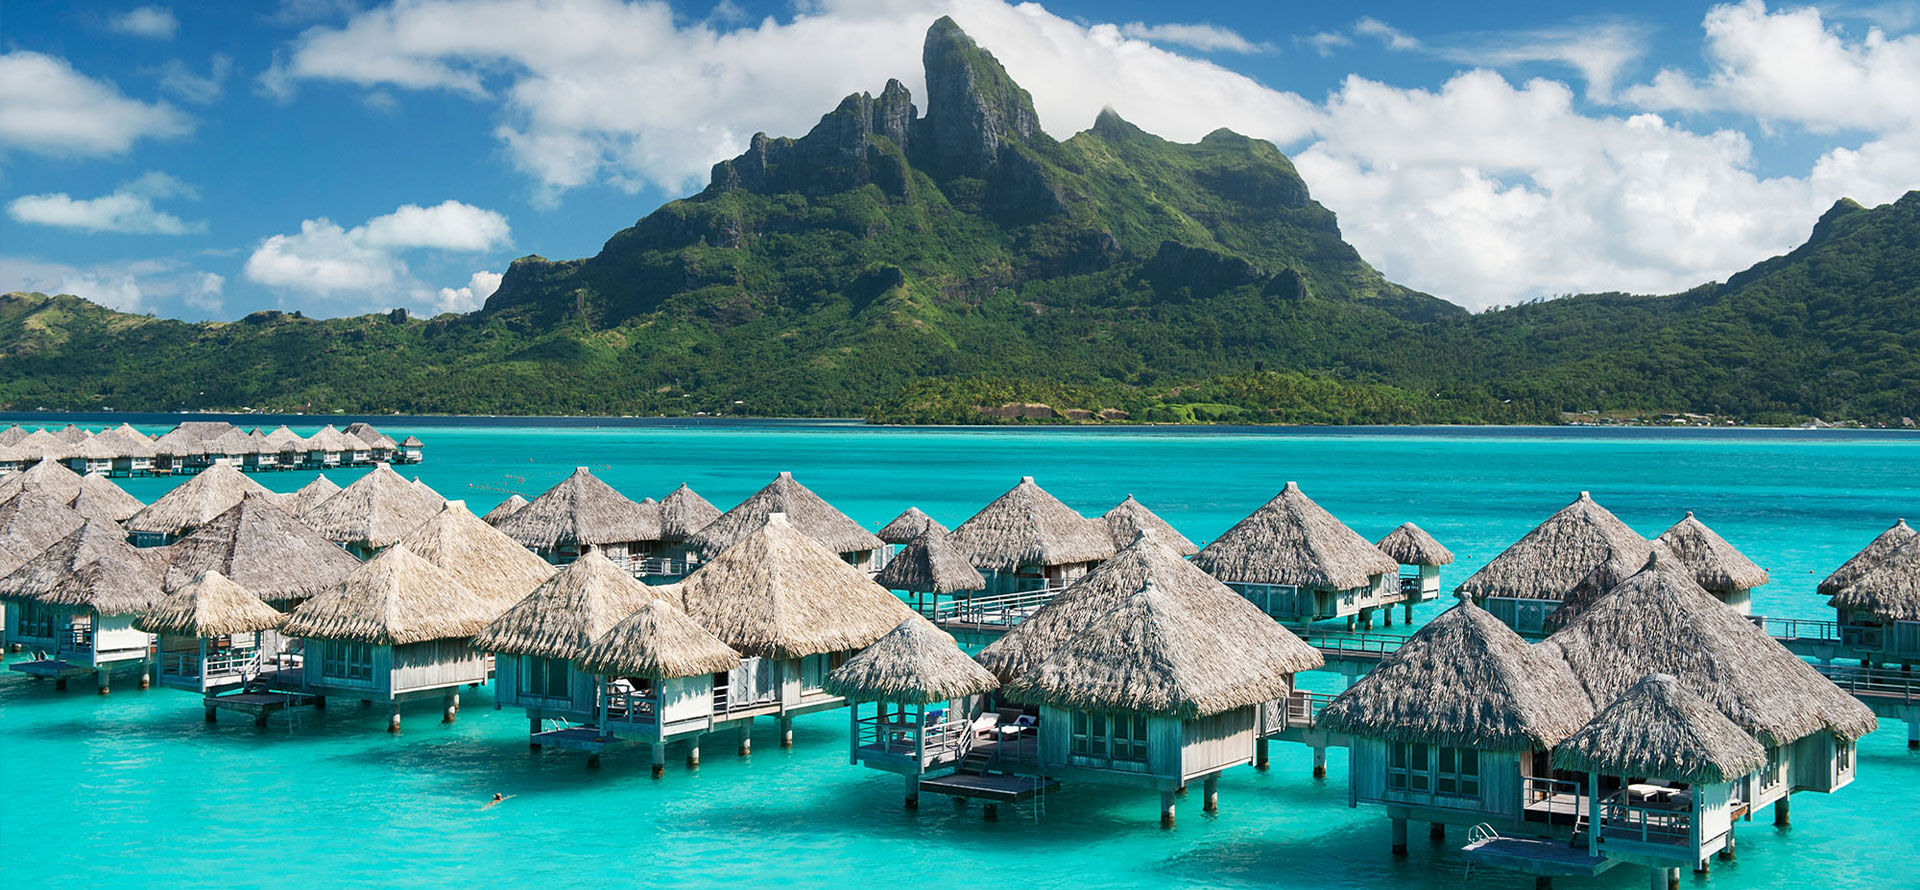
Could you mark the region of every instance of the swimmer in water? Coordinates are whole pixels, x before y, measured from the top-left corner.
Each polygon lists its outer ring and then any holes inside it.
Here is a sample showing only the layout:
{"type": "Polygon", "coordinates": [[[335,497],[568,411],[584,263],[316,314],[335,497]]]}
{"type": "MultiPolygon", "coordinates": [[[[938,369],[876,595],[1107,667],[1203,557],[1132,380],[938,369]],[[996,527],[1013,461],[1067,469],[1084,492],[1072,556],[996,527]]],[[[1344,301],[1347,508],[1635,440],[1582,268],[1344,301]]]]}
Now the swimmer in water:
{"type": "Polygon", "coordinates": [[[482,809],[488,809],[510,798],[510,796],[504,796],[500,793],[496,792],[490,801],[485,804],[482,809]]]}

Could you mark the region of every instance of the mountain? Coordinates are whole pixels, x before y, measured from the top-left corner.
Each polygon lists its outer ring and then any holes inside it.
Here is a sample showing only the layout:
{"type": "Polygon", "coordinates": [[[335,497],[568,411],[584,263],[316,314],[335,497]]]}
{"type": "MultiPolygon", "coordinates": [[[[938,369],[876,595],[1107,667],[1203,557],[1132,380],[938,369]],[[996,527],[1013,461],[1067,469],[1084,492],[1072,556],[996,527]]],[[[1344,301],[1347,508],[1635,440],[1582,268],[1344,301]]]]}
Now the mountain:
{"type": "Polygon", "coordinates": [[[0,296],[0,406],[156,409],[259,407],[366,411],[866,416],[874,420],[962,422],[1096,416],[1172,421],[1391,422],[1556,422],[1564,410],[1701,411],[1780,421],[1810,416],[1892,422],[1920,412],[1915,336],[1917,195],[1871,211],[1845,201],[1820,221],[1808,245],[1719,284],[1668,297],[1585,295],[1478,315],[1386,280],[1343,240],[1333,213],[1315,202],[1290,161],[1269,143],[1220,130],[1191,145],[1164,141],[1105,111],[1090,129],[1059,142],[1040,130],[1029,94],[949,18],[927,32],[925,115],[901,83],[847,97],[802,138],[753,137],[745,154],[716,164],[704,191],[665,205],[609,239],[597,255],[579,260],[517,259],[480,312],[418,320],[399,313],[322,321],[271,311],[228,323],[189,324],[118,314],[70,297],[0,296]]]}

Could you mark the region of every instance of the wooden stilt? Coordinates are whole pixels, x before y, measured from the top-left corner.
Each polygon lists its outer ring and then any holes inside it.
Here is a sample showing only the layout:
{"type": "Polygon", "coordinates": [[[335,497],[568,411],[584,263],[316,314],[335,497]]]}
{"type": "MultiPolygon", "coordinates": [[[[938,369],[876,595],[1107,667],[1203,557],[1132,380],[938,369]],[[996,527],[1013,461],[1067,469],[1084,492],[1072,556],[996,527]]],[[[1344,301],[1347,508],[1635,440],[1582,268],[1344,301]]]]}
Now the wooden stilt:
{"type": "Polygon", "coordinates": [[[401,712],[397,703],[390,706],[389,710],[388,733],[399,733],[401,730],[401,712]]]}
{"type": "Polygon", "coordinates": [[[64,678],[56,678],[55,681],[54,687],[56,691],[63,691],[67,689],[67,680],[64,678]]]}
{"type": "Polygon", "coordinates": [[[1438,842],[1444,842],[1446,835],[1446,826],[1442,823],[1433,821],[1430,825],[1429,836],[1431,841],[1438,842]]]}
{"type": "Polygon", "coordinates": [[[327,700],[325,695],[316,695],[312,697],[313,699],[313,705],[316,710],[325,710],[327,705],[327,700]]]}
{"type": "Polygon", "coordinates": [[[1549,876],[1536,876],[1535,890],[1552,890],[1552,878],[1549,876]]]}
{"type": "Polygon", "coordinates": [[[110,694],[110,672],[103,668],[98,670],[97,669],[98,695],[106,695],[110,694]]]}
{"type": "Polygon", "coordinates": [[[592,769],[598,769],[601,765],[601,755],[597,752],[589,754],[586,761],[587,768],[592,769]]]}
{"type": "Polygon", "coordinates": [[[1773,806],[1775,826],[1783,828],[1790,827],[1790,804],[1788,796],[1782,796],[1773,806]]]}
{"type": "Polygon", "coordinates": [[[1391,851],[1394,856],[1408,856],[1408,819],[1401,817],[1393,817],[1391,821],[1392,829],[1392,846],[1391,851]]]}
{"type": "Polygon", "coordinates": [[[1270,768],[1269,747],[1269,740],[1263,737],[1256,740],[1254,765],[1257,770],[1266,771],[1270,768]]]}
{"type": "Polygon", "coordinates": [[[141,671],[137,686],[138,689],[143,691],[151,689],[152,678],[149,666],[143,662],[141,666],[141,671]]]}
{"type": "Polygon", "coordinates": [[[752,725],[752,717],[740,722],[738,729],[738,755],[743,756],[750,756],[752,749],[751,729],[752,725]]]}
{"type": "Polygon", "coordinates": [[[905,775],[905,788],[904,805],[906,809],[913,810],[918,808],[919,803],[920,777],[916,775],[905,775]]]}
{"type": "Polygon", "coordinates": [[[258,712],[254,715],[254,726],[258,728],[263,728],[267,725],[268,715],[266,711],[263,710],[258,712]]]}
{"type": "Polygon", "coordinates": [[[542,746],[540,742],[533,740],[533,737],[541,733],[543,729],[541,718],[531,715],[528,717],[529,729],[529,742],[528,746],[530,750],[541,750],[542,746]]]}
{"type": "Polygon", "coordinates": [[[1316,779],[1326,779],[1327,771],[1326,764],[1327,750],[1324,746],[1315,746],[1313,750],[1313,758],[1312,777],[1316,779]]]}
{"type": "Polygon", "coordinates": [[[207,724],[212,724],[217,722],[217,716],[218,708],[212,705],[207,705],[205,708],[204,719],[207,724]]]}
{"type": "Polygon", "coordinates": [[[455,691],[448,691],[443,698],[443,724],[450,724],[455,722],[459,708],[459,694],[455,691]]]}
{"type": "Polygon", "coordinates": [[[789,716],[780,716],[778,720],[782,748],[793,748],[793,718],[789,716]]]}
{"type": "Polygon", "coordinates": [[[694,769],[700,765],[700,749],[701,743],[704,737],[704,732],[691,736],[687,756],[687,766],[694,769]]]}
{"type": "Polygon", "coordinates": [[[982,813],[983,821],[997,821],[997,803],[988,803],[983,806],[982,813]]]}
{"type": "Polygon", "coordinates": [[[1175,824],[1175,794],[1170,791],[1161,791],[1160,796],[1160,824],[1162,828],[1172,828],[1175,824]]]}
{"type": "Polygon", "coordinates": [[[1725,847],[1717,854],[1722,861],[1733,861],[1736,857],[1736,837],[1730,832],[1727,838],[1725,847]]]}
{"type": "Polygon", "coordinates": [[[651,769],[651,777],[658,780],[664,776],[665,764],[666,746],[664,741],[657,741],[650,745],[652,762],[651,769]]]}
{"type": "Polygon", "coordinates": [[[1218,812],[1218,774],[1207,775],[1203,782],[1203,812],[1211,814],[1218,812]]]}

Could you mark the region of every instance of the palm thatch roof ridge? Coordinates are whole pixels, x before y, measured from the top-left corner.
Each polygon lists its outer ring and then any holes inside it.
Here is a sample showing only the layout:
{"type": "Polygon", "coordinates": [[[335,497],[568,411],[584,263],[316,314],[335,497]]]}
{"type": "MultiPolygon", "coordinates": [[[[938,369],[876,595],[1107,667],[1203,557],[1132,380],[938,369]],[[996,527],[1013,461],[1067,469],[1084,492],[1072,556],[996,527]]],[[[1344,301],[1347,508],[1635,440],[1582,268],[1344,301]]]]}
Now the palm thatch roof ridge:
{"type": "Polygon", "coordinates": [[[954,700],[998,689],[999,681],[960,649],[954,638],[917,614],[904,620],[880,638],[828,674],[823,685],[829,693],[858,701],[884,701],[922,705],[954,700]]]}
{"type": "Polygon", "coordinates": [[[361,564],[358,560],[285,510],[275,499],[251,493],[237,504],[164,549],[169,564],[168,589],[173,589],[211,571],[220,574],[261,599],[281,602],[303,600],[342,580],[361,564]]]}
{"type": "Polygon", "coordinates": [[[400,538],[399,542],[416,555],[441,567],[474,594],[494,604],[501,612],[520,601],[554,575],[555,567],[472,514],[461,501],[447,501],[436,514],[400,538]]]}
{"type": "Polygon", "coordinates": [[[384,462],[317,506],[298,517],[333,542],[358,543],[375,548],[389,546],[439,512],[443,503],[438,497],[422,492],[384,462]]]}
{"type": "Polygon", "coordinates": [[[1597,714],[1590,723],[1561,743],[1552,756],[1556,768],[1615,776],[1643,776],[1703,785],[1719,785],[1750,774],[1767,764],[1766,750],[1742,729],[1670,675],[1655,673],[1643,678],[1597,714]]]}
{"type": "Polygon", "coordinates": [[[909,507],[875,533],[880,540],[888,544],[905,545],[919,537],[927,530],[933,529],[943,534],[949,534],[951,530],[929,516],[917,507],[909,507]]]}
{"type": "Polygon", "coordinates": [[[294,637],[357,641],[390,646],[446,639],[470,639],[504,610],[474,593],[445,570],[396,543],[293,611],[283,627],[285,633],[294,637]]]}
{"type": "Polygon", "coordinates": [[[1397,574],[1400,565],[1308,497],[1290,480],[1279,494],[1217,538],[1193,558],[1194,564],[1224,581],[1295,586],[1307,589],[1350,589],[1367,586],[1376,575],[1397,574]]]}
{"type": "Polygon", "coordinates": [[[951,543],[949,536],[938,532],[936,528],[930,528],[913,540],[874,577],[874,582],[885,588],[922,593],[945,594],[986,588],[986,580],[951,543]]]}
{"type": "Polygon", "coordinates": [[[174,535],[206,523],[240,502],[250,493],[277,501],[280,497],[232,466],[216,463],[174,488],[125,522],[127,531],[166,535],[174,535]]]}
{"type": "MultiPolygon", "coordinates": [[[[1571,623],[1617,586],[1643,569],[1647,558],[1636,558],[1627,552],[1619,552],[1595,567],[1569,590],[1559,605],[1545,617],[1543,625],[1548,634],[1571,623]]],[[[1664,542],[1650,542],[1650,556],[1681,564],[1664,542]]]]}
{"type": "Polygon", "coordinates": [[[7,499],[24,490],[32,489],[37,490],[64,504],[71,504],[82,492],[82,477],[57,460],[43,460],[33,466],[0,482],[0,500],[7,499]]]}
{"type": "Polygon", "coordinates": [[[1465,597],[1460,602],[1429,622],[1323,710],[1319,723],[1339,732],[1396,742],[1417,742],[1484,751],[1522,752],[1548,750],[1579,729],[1593,714],[1592,705],[1564,661],[1533,645],[1465,597]]]}
{"type": "Polygon", "coordinates": [[[1468,593],[1478,601],[1491,596],[1531,599],[1563,599],[1568,591],[1599,564],[1616,557],[1643,563],[1652,545],[1582,491],[1572,503],[1558,511],[1472,575],[1455,590],[1468,593]]]}
{"type": "Polygon", "coordinates": [[[1821,595],[1831,597],[1852,584],[1869,571],[1890,553],[1904,543],[1920,537],[1920,533],[1911,528],[1902,517],[1832,573],[1818,585],[1817,592],[1821,595]]]}
{"type": "Polygon", "coordinates": [[[128,544],[122,531],[110,522],[90,519],[24,561],[0,580],[0,599],[42,600],[80,567],[109,555],[131,559],[136,556],[135,548],[128,544]]]}
{"type": "Polygon", "coordinates": [[[811,537],[833,553],[848,553],[879,549],[885,543],[792,477],[792,473],[783,471],[770,483],[690,536],[686,542],[709,557],[721,552],[753,534],[764,525],[770,515],[777,513],[785,515],[790,526],[811,537]]]}
{"type": "MultiPolygon", "coordinates": [[[[729,671],[741,664],[740,656],[698,622],[682,612],[667,599],[647,600],[590,646],[575,662],[582,668],[600,675],[644,677],[668,679],[729,671]]],[[[662,588],[662,592],[671,593],[671,588],[662,588]]]]}
{"type": "Polygon", "coordinates": [[[1837,609],[1872,614],[1887,622],[1920,621],[1920,537],[1908,541],[1888,553],[1866,573],[1831,597],[1828,604],[1837,609]]]}
{"type": "Polygon", "coordinates": [[[108,552],[75,569],[38,600],[45,605],[90,610],[102,615],[137,615],[150,609],[162,596],[163,580],[159,562],[138,552],[118,553],[108,552]]]}
{"type": "Polygon", "coordinates": [[[217,571],[206,571],[156,602],[153,607],[134,621],[136,628],[148,633],[180,635],[205,639],[214,637],[263,631],[279,627],[287,616],[272,608],[254,594],[217,571]]]}
{"type": "Polygon", "coordinates": [[[11,572],[55,543],[86,524],[87,518],[36,489],[16,493],[0,503],[0,571],[11,572]]]}
{"type": "Polygon", "coordinates": [[[722,515],[719,509],[695,492],[687,484],[683,483],[660,501],[661,521],[661,541],[670,544],[683,544],[722,515]]]}
{"type": "Polygon", "coordinates": [[[593,475],[587,467],[578,467],[571,475],[498,522],[497,529],[526,547],[550,550],[572,545],[595,546],[614,543],[660,540],[661,518],[658,505],[646,505],[633,501],[593,475]]]}
{"type": "Polygon", "coordinates": [[[1717,533],[1696,518],[1690,510],[1684,518],[1653,540],[1663,544],[1695,573],[1696,581],[1709,590],[1751,589],[1768,583],[1769,573],[1742,553],[1717,533]]]}
{"type": "Polygon", "coordinates": [[[1676,560],[1652,556],[1644,569],[1592,604],[1586,612],[1540,644],[1553,647],[1568,664],[1592,703],[1601,706],[1618,698],[1648,673],[1670,673],[1688,690],[1700,696],[1765,745],[1783,745],[1823,729],[1850,740],[1871,731],[1877,724],[1871,710],[1696,583],[1690,570],[1676,560]]]}
{"type": "Polygon", "coordinates": [[[598,640],[647,601],[659,598],[657,592],[635,579],[596,550],[561,568],[474,637],[473,647],[485,651],[566,660],[580,657],[598,640]]]}
{"type": "Polygon", "coordinates": [[[1141,531],[1149,531],[1160,536],[1163,543],[1171,547],[1183,556],[1192,556],[1198,553],[1200,548],[1162,518],[1146,507],[1129,494],[1123,501],[1105,513],[1101,518],[1108,529],[1110,538],[1116,550],[1130,545],[1141,531]]]}
{"type": "Polygon", "coordinates": [[[1097,562],[1113,555],[1116,549],[1104,523],[1084,517],[1041,488],[1030,475],[955,528],[950,537],[953,546],[977,568],[1010,571],[1021,565],[1047,566],[1097,562]]]}
{"type": "Polygon", "coordinates": [[[1401,565],[1418,566],[1444,566],[1452,563],[1455,558],[1454,554],[1413,522],[1405,522],[1375,544],[1381,551],[1401,565]]]}
{"type": "Polygon", "coordinates": [[[529,500],[518,494],[511,494],[481,517],[484,522],[497,527],[500,521],[527,504],[529,500]]]}
{"type": "Polygon", "coordinates": [[[101,473],[91,473],[82,477],[80,491],[69,505],[84,516],[116,523],[125,521],[145,508],[145,504],[126,492],[101,473]]]}

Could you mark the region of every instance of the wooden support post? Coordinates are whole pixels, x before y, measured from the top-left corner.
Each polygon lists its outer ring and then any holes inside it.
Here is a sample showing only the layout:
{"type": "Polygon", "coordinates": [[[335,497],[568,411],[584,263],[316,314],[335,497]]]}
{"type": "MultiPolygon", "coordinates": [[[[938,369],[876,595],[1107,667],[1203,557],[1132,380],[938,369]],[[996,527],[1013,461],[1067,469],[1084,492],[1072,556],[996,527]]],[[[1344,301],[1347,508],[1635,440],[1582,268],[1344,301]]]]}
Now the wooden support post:
{"type": "Polygon", "coordinates": [[[1384,627],[1391,627],[1393,624],[1393,607],[1390,605],[1381,609],[1382,623],[1384,627]]]}
{"type": "Polygon", "coordinates": [[[917,810],[919,803],[919,790],[920,776],[916,774],[905,775],[905,786],[904,807],[909,810],[917,810]]]}
{"type": "Polygon", "coordinates": [[[16,654],[22,651],[22,643],[15,642],[8,645],[8,652],[12,654],[16,654]]]}
{"type": "Polygon", "coordinates": [[[106,695],[110,694],[110,673],[106,668],[101,668],[96,670],[99,695],[106,695]]]}
{"type": "Polygon", "coordinates": [[[399,733],[401,730],[401,712],[398,703],[394,703],[389,706],[388,733],[399,733]]]}
{"type": "Polygon", "coordinates": [[[1350,615],[1346,617],[1346,630],[1351,633],[1356,630],[1357,621],[1355,616],[1350,615]]]}
{"type": "Polygon", "coordinates": [[[1264,771],[1270,769],[1269,746],[1269,739],[1262,737],[1256,740],[1254,765],[1257,770],[1264,771]]]}
{"type": "Polygon", "coordinates": [[[1160,824],[1162,828],[1172,828],[1175,824],[1175,794],[1171,791],[1161,791],[1160,796],[1160,824]]]}
{"type": "Polygon", "coordinates": [[[63,691],[67,689],[67,679],[63,677],[55,679],[54,687],[56,691],[63,691]]]}
{"type": "Polygon", "coordinates": [[[542,746],[540,742],[534,740],[534,737],[543,731],[542,719],[537,716],[529,715],[528,719],[529,727],[529,741],[528,746],[530,750],[541,750],[542,746]]]}
{"type": "Polygon", "coordinates": [[[1391,851],[1394,856],[1408,856],[1408,820],[1403,817],[1392,817],[1391,821],[1392,831],[1392,844],[1391,851]]]}
{"type": "Polygon", "coordinates": [[[263,728],[267,725],[268,717],[268,712],[263,709],[254,714],[254,727],[263,728]]]}
{"type": "Polygon", "coordinates": [[[217,716],[218,708],[213,705],[206,705],[205,710],[204,719],[206,723],[212,724],[217,722],[217,716]]]}
{"type": "Polygon", "coordinates": [[[1782,828],[1790,827],[1790,809],[1789,796],[1783,796],[1773,804],[1775,826],[1782,828]]]}
{"type": "Polygon", "coordinates": [[[1736,837],[1730,832],[1727,838],[1725,847],[1719,853],[1719,858],[1723,861],[1733,861],[1736,857],[1736,837]]]}
{"type": "Polygon", "coordinates": [[[1907,728],[1907,746],[1909,750],[1920,750],[1920,719],[1915,719],[1919,716],[1909,712],[1906,720],[1907,728]]]}
{"type": "Polygon", "coordinates": [[[652,761],[651,776],[655,779],[663,778],[665,766],[666,745],[663,739],[650,744],[652,761]]]}
{"type": "Polygon", "coordinates": [[[997,804],[989,802],[983,806],[982,811],[983,821],[997,821],[997,804]]]}
{"type": "Polygon", "coordinates": [[[1410,626],[1412,623],[1412,617],[1413,603],[1407,603],[1404,607],[1403,619],[1404,619],[1403,623],[1410,626]]]}
{"type": "Polygon", "coordinates": [[[588,755],[586,762],[587,769],[598,769],[601,765],[601,755],[597,752],[593,752],[588,755]]]}
{"type": "Polygon", "coordinates": [[[782,748],[793,748],[793,717],[783,715],[778,718],[778,724],[782,748]]]}
{"type": "Polygon", "coordinates": [[[1444,842],[1446,835],[1446,827],[1444,823],[1438,822],[1430,822],[1429,837],[1432,842],[1444,842]]]}
{"type": "Polygon", "coordinates": [[[143,660],[141,664],[141,670],[137,686],[138,689],[144,691],[150,689],[152,684],[152,670],[151,666],[148,662],[143,660]]]}
{"type": "Polygon", "coordinates": [[[455,722],[459,708],[459,695],[457,691],[448,691],[443,698],[443,724],[450,724],[455,722]]]}
{"type": "Polygon", "coordinates": [[[700,763],[700,747],[704,737],[705,733],[697,733],[691,736],[687,756],[687,767],[696,769],[700,763]]]}
{"type": "Polygon", "coordinates": [[[1674,867],[1665,869],[1667,890],[1679,890],[1680,883],[1679,872],[1679,868],[1674,867]]]}
{"type": "Polygon", "coordinates": [[[327,705],[327,700],[325,695],[316,695],[312,697],[314,706],[316,710],[325,710],[327,705]]]}
{"type": "Polygon", "coordinates": [[[1535,890],[1552,890],[1552,878],[1549,876],[1536,876],[1535,890]]]}
{"type": "Polygon", "coordinates": [[[1203,812],[1211,814],[1218,812],[1218,773],[1206,776],[1203,782],[1203,812]]]}
{"type": "Polygon", "coordinates": [[[1698,861],[1693,870],[1694,874],[1704,876],[1709,874],[1711,858],[1706,858],[1698,861]]]}
{"type": "Polygon", "coordinates": [[[743,756],[750,756],[752,749],[751,730],[753,721],[751,717],[741,721],[738,727],[738,755],[743,756]]]}
{"type": "Polygon", "coordinates": [[[1316,779],[1326,779],[1327,771],[1326,762],[1328,749],[1324,746],[1314,746],[1313,751],[1313,758],[1312,777],[1316,779]]]}

